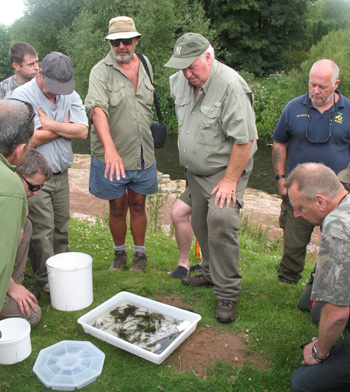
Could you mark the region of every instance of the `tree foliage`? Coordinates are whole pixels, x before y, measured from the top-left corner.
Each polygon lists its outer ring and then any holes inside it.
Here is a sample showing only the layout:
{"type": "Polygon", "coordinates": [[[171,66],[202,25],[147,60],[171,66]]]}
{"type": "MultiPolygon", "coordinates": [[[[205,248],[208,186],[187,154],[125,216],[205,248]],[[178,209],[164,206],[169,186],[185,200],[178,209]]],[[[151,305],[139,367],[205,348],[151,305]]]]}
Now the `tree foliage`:
{"type": "Polygon", "coordinates": [[[25,15],[12,25],[11,32],[16,41],[25,41],[30,43],[38,51],[40,58],[53,51],[62,51],[59,38],[61,32],[65,27],[70,25],[75,17],[80,11],[81,7],[85,0],[59,0],[25,0],[25,15]]]}
{"type": "Polygon", "coordinates": [[[10,43],[10,37],[7,29],[4,25],[0,24],[0,81],[12,75],[13,71],[12,67],[10,63],[8,54],[10,43]]]}
{"type": "Polygon", "coordinates": [[[212,25],[217,31],[222,50],[221,56],[224,62],[235,69],[243,69],[258,75],[271,73],[277,70],[285,69],[289,66],[287,54],[297,49],[302,48],[305,37],[306,25],[305,17],[308,0],[204,0],[205,8],[212,21],[212,25]]]}

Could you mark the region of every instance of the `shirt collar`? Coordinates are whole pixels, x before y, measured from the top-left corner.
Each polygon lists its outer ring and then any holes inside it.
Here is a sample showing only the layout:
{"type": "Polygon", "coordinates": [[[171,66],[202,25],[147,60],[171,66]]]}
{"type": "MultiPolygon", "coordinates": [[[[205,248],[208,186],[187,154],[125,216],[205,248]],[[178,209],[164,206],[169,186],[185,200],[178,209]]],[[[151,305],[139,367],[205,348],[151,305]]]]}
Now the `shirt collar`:
{"type": "MultiPolygon", "coordinates": [[[[339,97],[338,101],[335,104],[335,109],[343,108],[345,106],[345,102],[344,98],[339,90],[338,89],[334,91],[337,93],[338,93],[339,97]]],[[[309,98],[309,92],[304,95],[302,102],[305,106],[308,106],[309,98]]],[[[310,106],[313,107],[312,103],[310,106]]]]}
{"type": "Polygon", "coordinates": [[[0,153],[0,161],[6,165],[11,171],[15,172],[16,168],[16,166],[10,164],[4,156],[0,153]]]}

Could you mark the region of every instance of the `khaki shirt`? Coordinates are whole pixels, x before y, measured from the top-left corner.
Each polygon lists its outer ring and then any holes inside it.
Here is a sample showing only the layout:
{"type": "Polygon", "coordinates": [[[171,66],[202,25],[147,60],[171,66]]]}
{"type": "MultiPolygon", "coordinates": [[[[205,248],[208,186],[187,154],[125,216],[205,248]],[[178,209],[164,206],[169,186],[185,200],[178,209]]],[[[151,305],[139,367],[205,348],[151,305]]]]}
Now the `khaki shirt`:
{"type": "Polygon", "coordinates": [[[171,94],[175,102],[175,108],[179,131],[178,143],[180,159],[182,165],[196,175],[206,176],[214,174],[227,167],[230,159],[233,143],[245,144],[253,140],[251,156],[256,152],[256,142],[258,138],[253,107],[253,100],[252,93],[247,84],[234,70],[214,59],[209,77],[200,90],[199,99],[195,101],[193,87],[187,80],[180,71],[170,77],[170,86],[171,94]]]}
{"type": "MultiPolygon", "coordinates": [[[[153,115],[152,109],[154,88],[141,62],[139,69],[137,92],[135,92],[132,82],[122,71],[110,52],[107,56],[93,67],[90,74],[88,93],[85,100],[85,107],[90,120],[93,108],[97,106],[103,110],[107,117],[112,138],[126,170],[141,170],[141,151],[142,151],[146,169],[155,163],[154,144],[150,128],[153,115]]],[[[91,154],[101,161],[105,163],[103,146],[97,134],[93,125],[91,125],[91,154]]],[[[150,63],[146,58],[151,73],[152,72],[150,63]]]]}

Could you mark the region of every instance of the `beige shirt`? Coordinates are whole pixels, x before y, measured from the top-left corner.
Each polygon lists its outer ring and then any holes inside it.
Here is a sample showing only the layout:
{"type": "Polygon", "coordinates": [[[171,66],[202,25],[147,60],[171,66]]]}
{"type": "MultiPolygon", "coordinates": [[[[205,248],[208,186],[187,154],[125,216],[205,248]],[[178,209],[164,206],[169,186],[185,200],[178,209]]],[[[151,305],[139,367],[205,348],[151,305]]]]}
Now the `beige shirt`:
{"type": "Polygon", "coordinates": [[[170,77],[170,86],[171,94],[174,99],[179,131],[178,143],[180,159],[180,163],[191,172],[197,175],[206,176],[214,174],[227,167],[230,159],[233,143],[245,144],[253,139],[251,157],[257,149],[256,142],[258,138],[253,107],[253,99],[251,91],[245,81],[234,70],[214,59],[208,80],[201,88],[197,102],[194,96],[193,87],[187,80],[180,71],[170,77]]]}
{"type": "MultiPolygon", "coordinates": [[[[145,164],[145,168],[150,167],[155,161],[154,144],[150,128],[152,122],[153,86],[141,62],[139,67],[138,84],[136,93],[131,81],[122,71],[110,52],[107,56],[93,67],[90,74],[88,93],[85,100],[85,107],[90,120],[93,108],[97,106],[103,110],[107,117],[112,138],[117,150],[123,161],[125,170],[141,170],[141,151],[145,164]]],[[[91,154],[104,163],[104,148],[92,124],[91,126],[91,154]]],[[[151,65],[146,58],[151,73],[151,65]]]]}

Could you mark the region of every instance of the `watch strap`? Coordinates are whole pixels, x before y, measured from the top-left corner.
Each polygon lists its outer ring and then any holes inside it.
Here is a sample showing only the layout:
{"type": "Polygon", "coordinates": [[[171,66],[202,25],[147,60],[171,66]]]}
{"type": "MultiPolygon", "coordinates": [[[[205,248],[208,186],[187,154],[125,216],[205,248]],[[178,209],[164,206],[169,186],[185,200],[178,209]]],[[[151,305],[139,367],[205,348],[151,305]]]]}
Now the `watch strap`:
{"type": "Polygon", "coordinates": [[[276,175],[275,178],[276,182],[277,181],[282,178],[285,178],[285,175],[276,175]]]}

